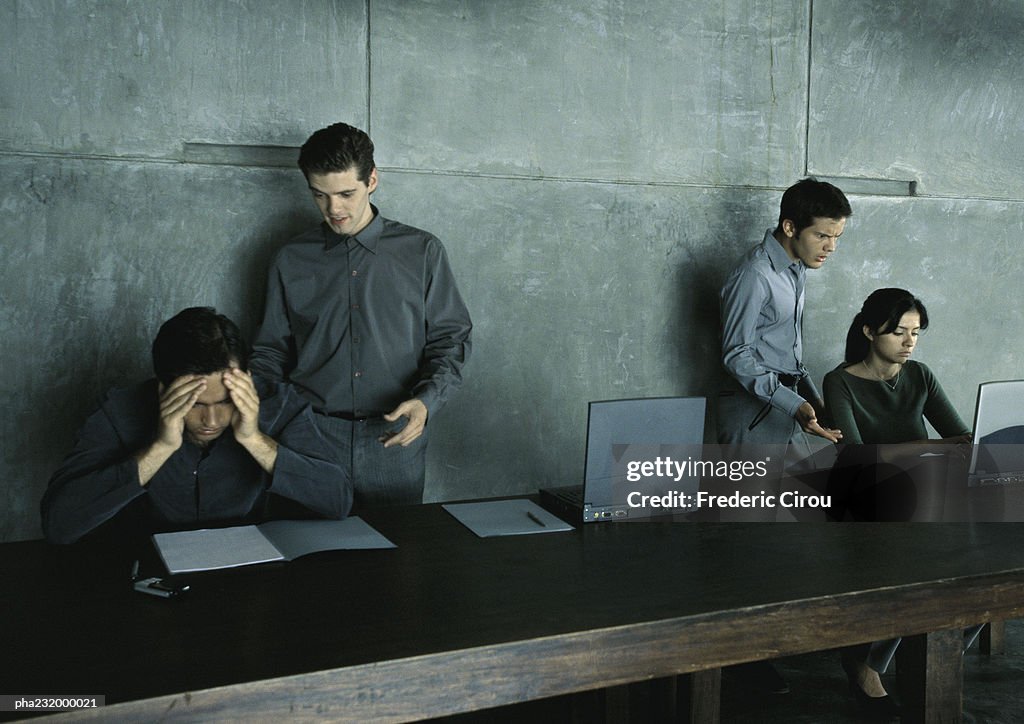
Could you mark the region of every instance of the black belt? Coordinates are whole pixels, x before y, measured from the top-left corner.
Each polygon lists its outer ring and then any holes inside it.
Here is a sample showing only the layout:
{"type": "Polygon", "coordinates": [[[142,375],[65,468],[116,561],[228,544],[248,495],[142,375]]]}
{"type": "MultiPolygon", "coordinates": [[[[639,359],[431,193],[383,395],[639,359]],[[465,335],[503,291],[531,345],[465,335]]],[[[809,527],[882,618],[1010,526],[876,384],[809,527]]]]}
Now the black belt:
{"type": "Polygon", "coordinates": [[[353,422],[364,422],[371,418],[370,416],[364,415],[356,415],[350,412],[330,412],[320,409],[314,408],[314,412],[321,415],[353,422]]]}
{"type": "Polygon", "coordinates": [[[796,387],[803,377],[803,375],[778,374],[778,379],[780,384],[788,388],[796,387]]]}

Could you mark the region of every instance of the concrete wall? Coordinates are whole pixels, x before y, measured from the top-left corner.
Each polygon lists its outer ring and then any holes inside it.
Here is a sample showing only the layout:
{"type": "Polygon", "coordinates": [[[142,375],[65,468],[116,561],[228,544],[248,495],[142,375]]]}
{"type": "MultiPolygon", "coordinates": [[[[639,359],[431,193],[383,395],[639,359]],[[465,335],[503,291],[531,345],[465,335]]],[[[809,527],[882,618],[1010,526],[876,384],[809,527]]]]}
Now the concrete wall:
{"type": "Polygon", "coordinates": [[[633,396],[712,394],[719,380],[716,291],[727,269],[774,223],[781,190],[807,173],[845,178],[855,212],[835,258],[810,278],[805,329],[809,366],[818,378],[839,362],[847,325],[866,294],[880,286],[909,286],[928,303],[933,322],[916,355],[934,368],[963,415],[969,419],[978,381],[1021,377],[1020,239],[1024,230],[1024,150],[1018,45],[1024,13],[1018,2],[698,2],[401,0],[272,2],[27,0],[0,3],[0,408],[0,541],[38,536],[38,502],[48,478],[103,389],[148,375],[148,345],[160,321],[187,305],[213,304],[252,331],[260,318],[266,262],[277,245],[317,220],[291,152],[267,147],[299,145],[312,130],[341,119],[368,129],[376,142],[382,183],[374,199],[386,215],[435,232],[444,240],[476,324],[475,349],[464,391],[433,421],[427,497],[437,500],[522,492],[581,479],[586,400],[633,396]],[[916,182],[916,196],[892,196],[886,181],[916,182]]]}

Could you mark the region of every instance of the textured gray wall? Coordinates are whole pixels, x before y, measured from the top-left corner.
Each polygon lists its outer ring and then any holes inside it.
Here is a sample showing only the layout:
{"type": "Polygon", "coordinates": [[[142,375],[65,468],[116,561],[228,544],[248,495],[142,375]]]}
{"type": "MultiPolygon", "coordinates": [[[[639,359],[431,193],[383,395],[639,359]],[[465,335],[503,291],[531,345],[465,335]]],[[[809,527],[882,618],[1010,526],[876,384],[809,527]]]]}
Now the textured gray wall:
{"type": "Polygon", "coordinates": [[[444,241],[477,326],[466,387],[432,423],[428,497],[448,499],[530,491],[543,484],[576,482],[581,474],[586,400],[630,396],[714,393],[718,379],[716,291],[725,273],[775,219],[780,191],[808,171],[825,176],[916,181],[918,197],[892,197],[871,180],[851,197],[855,213],[834,260],[810,277],[806,326],[809,365],[818,378],[839,361],[847,325],[865,295],[878,286],[905,285],[925,298],[934,321],[917,354],[935,369],[963,415],[969,418],[978,381],[1021,376],[1020,241],[1024,227],[1018,39],[1024,14],[1020,3],[748,2],[712,5],[697,0],[541,2],[370,1],[234,2],[33,1],[0,3],[0,370],[0,476],[0,541],[38,536],[37,505],[47,480],[103,389],[148,375],[148,344],[160,321],[186,305],[212,303],[253,331],[261,312],[265,265],[274,248],[317,218],[297,169],[257,165],[269,152],[247,146],[295,146],[316,128],[341,119],[369,129],[377,145],[382,184],[374,199],[386,215],[437,233],[444,241]]]}
{"type": "Polygon", "coordinates": [[[1024,36],[1024,4],[1018,0],[969,1],[947,0],[848,3],[840,0],[815,0],[810,104],[809,171],[823,174],[916,180],[921,194],[959,198],[964,196],[1018,200],[1024,198],[1024,119],[1020,110],[1024,105],[1024,57],[1021,40],[1024,36]]]}

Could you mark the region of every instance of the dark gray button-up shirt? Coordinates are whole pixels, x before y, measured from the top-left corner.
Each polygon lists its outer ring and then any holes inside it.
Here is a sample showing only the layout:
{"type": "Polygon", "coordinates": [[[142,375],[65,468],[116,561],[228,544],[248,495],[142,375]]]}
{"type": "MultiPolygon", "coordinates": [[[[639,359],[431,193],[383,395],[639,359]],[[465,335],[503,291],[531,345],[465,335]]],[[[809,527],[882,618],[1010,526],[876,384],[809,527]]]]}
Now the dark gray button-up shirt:
{"type": "Polygon", "coordinates": [[[421,399],[432,416],[462,383],[462,369],[470,353],[471,320],[460,295],[442,243],[431,234],[382,217],[374,207],[374,220],[353,237],[336,234],[324,224],[292,240],[279,251],[270,269],[265,316],[255,342],[250,368],[273,379],[289,379],[319,411],[370,416],[385,414],[410,397],[421,399]]]}

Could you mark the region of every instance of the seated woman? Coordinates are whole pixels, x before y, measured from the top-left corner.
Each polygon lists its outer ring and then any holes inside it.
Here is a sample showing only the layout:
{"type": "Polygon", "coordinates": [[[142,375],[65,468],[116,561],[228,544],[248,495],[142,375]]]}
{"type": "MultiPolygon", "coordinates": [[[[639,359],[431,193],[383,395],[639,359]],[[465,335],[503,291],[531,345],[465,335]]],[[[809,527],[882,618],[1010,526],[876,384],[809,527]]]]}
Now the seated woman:
{"type": "MultiPolygon", "coordinates": [[[[970,444],[970,431],[952,406],[933,373],[925,365],[911,360],[920,331],[928,327],[928,315],[922,302],[904,289],[886,288],[873,291],[855,317],[847,335],[845,363],[826,375],[824,382],[824,398],[834,426],[844,431],[843,447],[829,487],[843,499],[838,519],[907,519],[912,510],[928,493],[904,471],[925,451],[965,450],[970,444]],[[941,440],[929,440],[925,419],[943,436],[941,440]],[[896,495],[879,493],[886,489],[896,489],[896,495]]],[[[899,638],[843,650],[842,661],[855,698],[879,715],[896,711],[880,679],[894,655],[899,638]]]]}
{"type": "Polygon", "coordinates": [[[846,444],[885,445],[877,451],[884,462],[915,456],[933,449],[935,444],[965,445],[970,443],[970,431],[949,401],[937,379],[928,367],[910,359],[921,331],[928,327],[928,315],[923,303],[905,289],[888,288],[876,290],[867,298],[848,331],[844,363],[826,375],[824,382],[826,404],[836,426],[841,426],[846,444]],[[929,440],[925,419],[943,436],[941,440],[929,440]]]}

